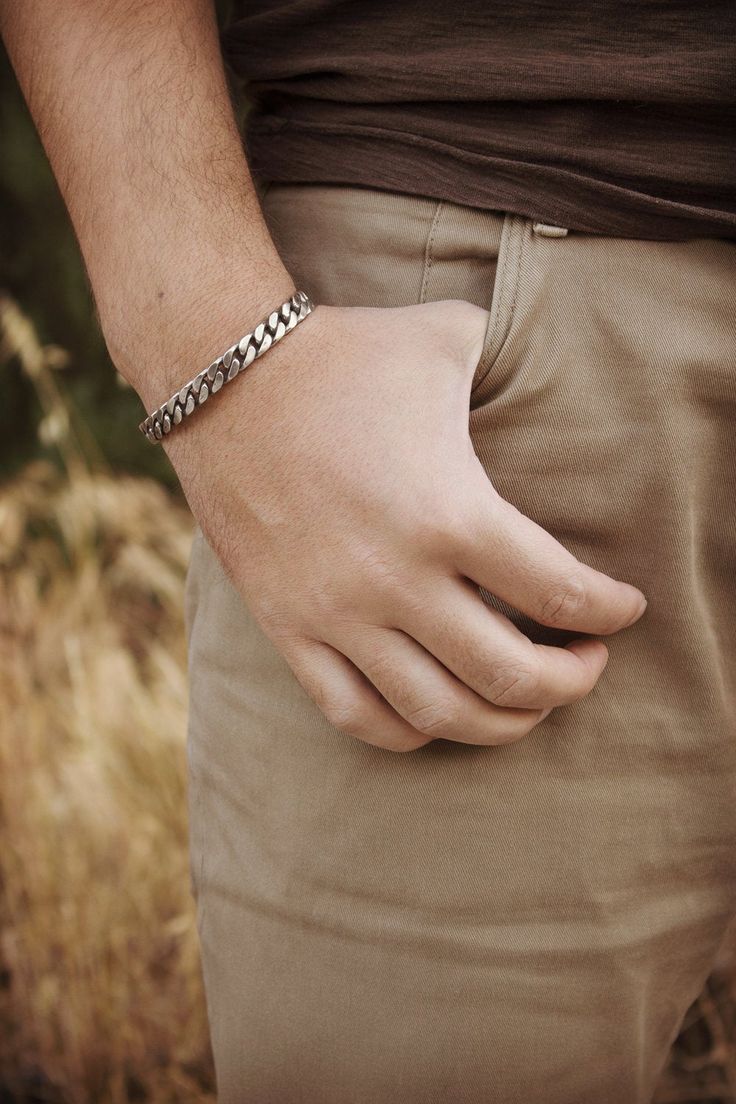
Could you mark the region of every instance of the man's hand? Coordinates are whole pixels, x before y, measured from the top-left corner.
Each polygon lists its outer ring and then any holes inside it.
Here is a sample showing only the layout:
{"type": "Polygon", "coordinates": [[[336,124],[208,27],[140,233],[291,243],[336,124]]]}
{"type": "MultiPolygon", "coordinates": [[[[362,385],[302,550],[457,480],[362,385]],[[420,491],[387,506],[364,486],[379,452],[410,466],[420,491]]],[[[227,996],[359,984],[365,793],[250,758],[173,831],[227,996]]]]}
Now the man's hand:
{"type": "Polygon", "coordinates": [[[328,719],[342,730],[368,742],[396,750],[412,750],[437,737],[474,744],[497,744],[521,738],[553,708],[584,696],[595,684],[608,658],[605,644],[587,638],[562,647],[535,645],[505,617],[482,602],[479,584],[544,624],[589,634],[609,634],[633,622],[644,609],[641,592],[580,563],[547,533],[497,495],[473,451],[468,430],[469,393],[487,322],[487,312],[463,301],[448,301],[392,310],[318,307],[312,316],[238,380],[222,400],[214,400],[165,442],[202,530],[249,607],[328,719]]]}
{"type": "MultiPolygon", "coordinates": [[[[468,434],[469,385],[482,345],[487,313],[467,303],[449,302],[392,310],[322,307],[165,442],[196,516],[231,577],[306,689],[337,726],[365,740],[397,749],[413,749],[437,736],[484,745],[516,739],[551,709],[590,691],[606,662],[606,646],[589,638],[561,648],[535,646],[505,618],[482,603],[476,587],[482,585],[541,622],[594,635],[612,632],[633,621],[643,607],[640,592],[586,567],[495,493],[474,454],[468,434]]],[[[222,69],[212,0],[23,0],[0,0],[0,29],[68,207],[84,257],[105,338],[116,365],[151,410],[294,289],[268,233],[245,160],[222,69]]]]}

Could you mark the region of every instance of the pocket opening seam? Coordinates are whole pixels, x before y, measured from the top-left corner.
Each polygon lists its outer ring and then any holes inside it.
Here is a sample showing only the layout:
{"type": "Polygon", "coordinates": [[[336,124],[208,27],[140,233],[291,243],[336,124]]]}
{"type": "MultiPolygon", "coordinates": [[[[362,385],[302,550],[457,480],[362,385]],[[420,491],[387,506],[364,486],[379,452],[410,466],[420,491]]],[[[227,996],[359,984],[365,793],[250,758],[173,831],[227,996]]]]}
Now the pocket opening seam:
{"type": "Polygon", "coordinates": [[[425,248],[419,303],[422,304],[426,302],[426,298],[428,287],[430,274],[434,259],[434,245],[442,215],[445,207],[444,202],[440,200],[437,204],[432,218],[425,248]]]}
{"type": "Polygon", "coordinates": [[[515,315],[519,291],[522,262],[531,222],[527,217],[506,212],[502,229],[488,325],[480,358],[470,392],[471,399],[476,398],[478,391],[487,379],[500,356],[510,333],[515,315]]]}

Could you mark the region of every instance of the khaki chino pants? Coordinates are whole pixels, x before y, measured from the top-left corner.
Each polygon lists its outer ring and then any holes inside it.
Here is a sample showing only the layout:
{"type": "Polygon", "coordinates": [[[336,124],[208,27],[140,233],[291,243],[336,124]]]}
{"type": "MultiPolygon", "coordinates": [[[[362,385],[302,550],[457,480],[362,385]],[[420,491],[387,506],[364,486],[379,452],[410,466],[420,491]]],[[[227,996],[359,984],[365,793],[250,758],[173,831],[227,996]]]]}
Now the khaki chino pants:
{"type": "MultiPolygon", "coordinates": [[[[498,491],[589,565],[642,587],[650,603],[641,622],[610,639],[610,661],[596,689],[582,701],[555,710],[521,742],[491,749],[439,740],[403,756],[346,737],[328,724],[251,618],[201,534],[195,541],[186,593],[191,669],[191,851],[208,1005],[221,1102],[229,1104],[634,1104],[648,1101],[684,1013],[704,982],[736,903],[735,545],[736,433],[736,243],[712,238],[664,242],[553,233],[528,218],[356,187],[275,184],[263,196],[264,211],[277,246],[295,279],[318,303],[390,307],[446,298],[464,298],[491,311],[472,396],[470,426],[476,452],[498,491]]],[[[484,594],[538,642],[563,643],[573,635],[545,629],[484,594]]],[[[298,403],[298,365],[291,383],[298,403]]]]}

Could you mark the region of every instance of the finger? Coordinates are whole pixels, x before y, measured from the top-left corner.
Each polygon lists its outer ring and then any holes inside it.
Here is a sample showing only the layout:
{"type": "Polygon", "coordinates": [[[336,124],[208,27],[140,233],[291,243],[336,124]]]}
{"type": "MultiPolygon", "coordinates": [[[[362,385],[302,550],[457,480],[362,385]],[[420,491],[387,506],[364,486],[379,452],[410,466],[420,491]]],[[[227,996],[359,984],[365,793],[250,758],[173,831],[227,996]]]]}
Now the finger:
{"type": "Polygon", "coordinates": [[[331,725],[345,733],[372,745],[394,751],[403,752],[413,751],[434,739],[429,735],[421,735],[396,713],[364,675],[342,654],[325,643],[309,640],[290,652],[287,659],[297,679],[331,725]]]}
{"type": "Polygon", "coordinates": [[[534,643],[501,613],[485,604],[476,585],[464,579],[433,580],[425,601],[408,604],[397,613],[400,627],[419,643],[460,680],[484,699],[498,706],[534,709],[560,706],[580,699],[593,689],[607,662],[608,650],[603,642],[590,639],[575,640],[565,648],[534,643]]]}
{"type": "Polygon", "coordinates": [[[593,634],[610,634],[628,626],[643,613],[646,603],[644,596],[635,586],[617,580],[579,561],[550,534],[512,505],[494,494],[485,479],[485,486],[480,487],[475,518],[470,521],[457,549],[457,568],[472,580],[543,625],[593,634]]]}
{"type": "Polygon", "coordinates": [[[340,643],[355,665],[362,671],[395,711],[421,735],[478,745],[492,745],[510,742],[527,734],[549,711],[501,708],[489,703],[467,687],[414,640],[400,630],[378,627],[374,629],[366,626],[356,630],[350,639],[340,643]]]}

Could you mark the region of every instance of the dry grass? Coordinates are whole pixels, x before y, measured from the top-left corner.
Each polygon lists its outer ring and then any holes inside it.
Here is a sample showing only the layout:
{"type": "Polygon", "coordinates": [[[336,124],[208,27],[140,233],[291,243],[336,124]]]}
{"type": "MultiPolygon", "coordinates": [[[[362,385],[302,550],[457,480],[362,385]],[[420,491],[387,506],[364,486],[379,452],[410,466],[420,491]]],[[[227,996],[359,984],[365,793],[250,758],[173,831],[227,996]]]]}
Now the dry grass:
{"type": "Polygon", "coordinates": [[[55,370],[65,362],[62,350],[41,346],[27,320],[8,297],[0,295],[0,360],[17,362],[34,385],[43,411],[41,439],[57,447],[65,469],[36,463],[0,492],[0,1100],[72,1104],[212,1101],[214,1094],[187,857],[185,725],[187,698],[181,589],[193,531],[189,514],[152,481],[110,477],[57,383],[55,370]]]}
{"type": "Polygon", "coordinates": [[[186,686],[181,602],[191,529],[188,515],[151,482],[79,474],[72,482],[38,465],[0,494],[0,817],[2,834],[0,928],[4,974],[0,1000],[0,1083],[10,1098],[73,1102],[151,1100],[166,1102],[211,1099],[211,1076],[186,854],[185,728],[186,686]]]}

